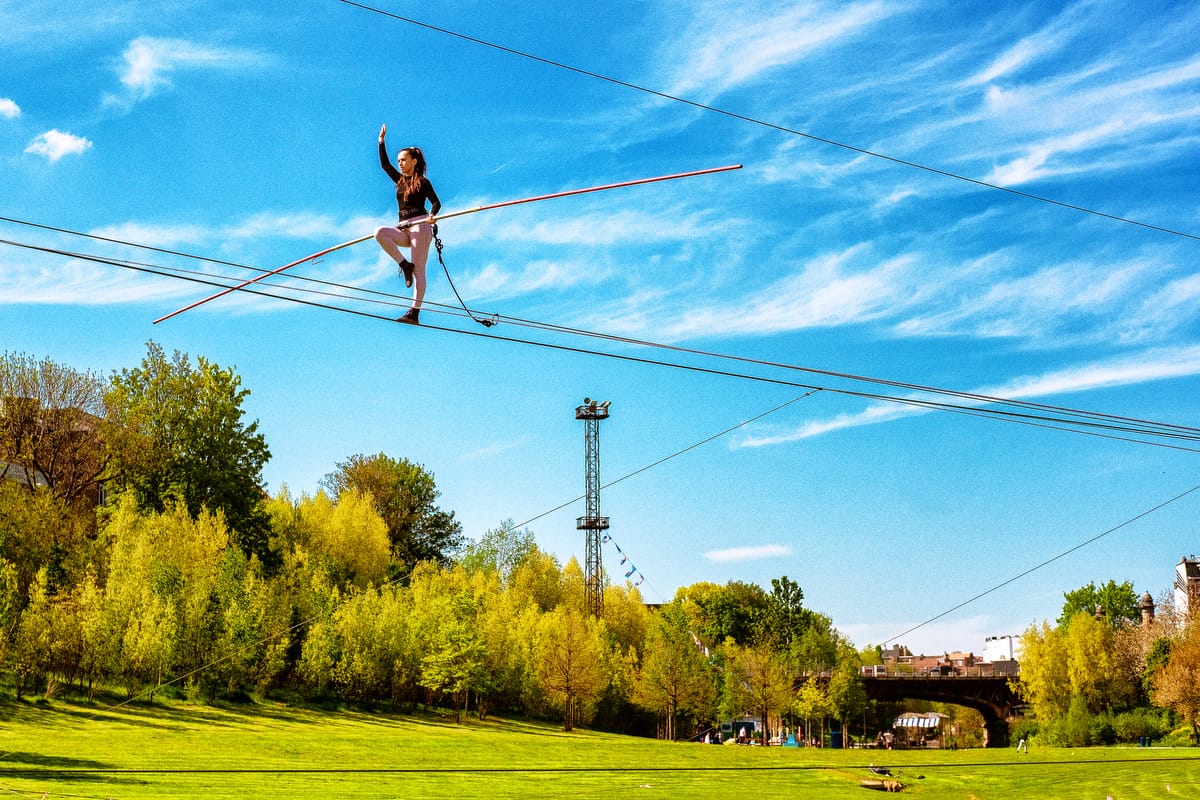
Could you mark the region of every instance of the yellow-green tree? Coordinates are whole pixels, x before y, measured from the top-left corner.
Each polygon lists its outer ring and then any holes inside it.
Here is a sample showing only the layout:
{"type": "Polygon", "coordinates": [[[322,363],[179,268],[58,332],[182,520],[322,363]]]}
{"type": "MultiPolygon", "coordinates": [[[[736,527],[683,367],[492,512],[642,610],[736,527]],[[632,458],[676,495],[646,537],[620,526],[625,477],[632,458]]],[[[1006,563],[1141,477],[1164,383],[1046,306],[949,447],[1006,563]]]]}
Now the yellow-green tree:
{"type": "Polygon", "coordinates": [[[652,616],[638,588],[627,583],[625,586],[611,585],[605,587],[604,593],[603,616],[613,649],[623,653],[631,648],[640,650],[645,640],[652,616]]]}
{"type": "Polygon", "coordinates": [[[803,683],[793,697],[791,707],[797,716],[805,720],[805,734],[810,738],[814,737],[813,720],[817,720],[817,727],[820,731],[820,737],[824,737],[825,721],[833,712],[833,705],[828,694],[817,679],[809,679],[803,683]]]}
{"type": "Polygon", "coordinates": [[[110,619],[105,625],[121,643],[120,668],[131,697],[147,681],[156,686],[167,673],[177,668],[182,672],[200,672],[212,666],[214,634],[222,623],[216,587],[225,549],[229,546],[227,531],[221,516],[203,512],[194,519],[181,504],[171,505],[163,512],[140,512],[130,496],[125,495],[114,509],[103,535],[111,545],[104,604],[110,619]]]}
{"type": "Polygon", "coordinates": [[[322,482],[339,501],[346,491],[352,489],[369,498],[385,524],[397,576],[404,576],[418,563],[429,560],[442,565],[449,564],[451,555],[463,544],[462,525],[454,519],[454,514],[435,505],[439,494],[433,474],[421,466],[406,459],[396,459],[380,453],[369,456],[357,454],[338,464],[336,470],[325,477],[322,482]]]}
{"type": "Polygon", "coordinates": [[[1083,698],[1090,713],[1094,714],[1104,710],[1123,706],[1135,696],[1135,687],[1121,667],[1115,642],[1115,633],[1111,625],[1096,619],[1092,614],[1081,613],[1072,618],[1064,633],[1070,693],[1083,698]]]}
{"type": "Polygon", "coordinates": [[[460,566],[449,569],[439,569],[427,562],[414,573],[412,589],[416,598],[419,592],[422,599],[416,602],[420,618],[425,621],[424,652],[421,662],[420,684],[438,695],[449,696],[459,717],[466,710],[471,694],[486,694],[489,683],[485,669],[487,662],[487,646],[479,621],[483,611],[493,600],[500,587],[495,573],[471,572],[460,566]]]}
{"type": "Polygon", "coordinates": [[[509,590],[516,595],[520,602],[527,600],[533,604],[539,612],[546,612],[558,607],[563,600],[563,580],[562,571],[556,559],[550,554],[537,550],[524,559],[514,571],[508,582],[509,590]]]}
{"type": "Polygon", "coordinates": [[[659,715],[661,736],[669,740],[677,739],[677,726],[681,718],[711,718],[716,700],[716,685],[707,658],[687,628],[686,618],[677,604],[669,604],[651,617],[643,648],[643,660],[634,680],[633,701],[642,707],[659,715]]]}
{"type": "Polygon", "coordinates": [[[605,635],[603,622],[595,619],[574,608],[560,607],[543,615],[539,623],[534,649],[535,667],[540,684],[553,704],[563,715],[565,730],[569,731],[589,720],[592,705],[603,693],[608,681],[607,667],[608,655],[604,642],[605,635]]]}
{"type": "Polygon", "coordinates": [[[750,712],[760,717],[765,728],[792,699],[792,674],[783,656],[764,645],[739,646],[727,640],[722,649],[725,660],[725,710],[732,716],[750,712]]]}
{"type": "Polygon", "coordinates": [[[376,511],[370,498],[351,488],[340,494],[336,505],[323,491],[311,498],[302,498],[298,506],[301,537],[311,552],[321,557],[335,582],[362,588],[369,584],[381,584],[386,578],[389,555],[389,548],[386,525],[376,511]]]}
{"type": "Polygon", "coordinates": [[[1067,647],[1063,635],[1044,621],[1041,626],[1031,625],[1021,637],[1021,672],[1015,682],[1020,695],[1030,704],[1037,720],[1048,721],[1066,713],[1070,705],[1071,689],[1067,647]]]}

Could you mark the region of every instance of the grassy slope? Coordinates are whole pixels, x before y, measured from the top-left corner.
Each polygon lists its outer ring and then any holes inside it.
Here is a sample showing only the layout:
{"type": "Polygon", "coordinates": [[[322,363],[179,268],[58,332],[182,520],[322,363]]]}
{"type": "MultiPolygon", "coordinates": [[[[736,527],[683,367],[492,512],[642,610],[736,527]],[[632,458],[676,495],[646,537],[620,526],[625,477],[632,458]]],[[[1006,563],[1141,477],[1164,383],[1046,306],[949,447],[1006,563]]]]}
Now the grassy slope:
{"type": "Polygon", "coordinates": [[[455,724],[450,719],[321,712],[266,705],[217,709],[185,704],[109,711],[59,702],[46,706],[0,705],[0,794],[16,797],[131,798],[380,798],[432,796],[454,798],[694,798],[761,797],[862,798],[878,796],[859,788],[869,762],[886,763],[908,784],[907,797],[995,800],[1077,798],[1200,798],[1200,751],[1189,749],[1096,748],[1085,750],[910,752],[845,751],[723,747],[660,742],[584,731],[569,733],[542,724],[500,720],[455,724]]]}

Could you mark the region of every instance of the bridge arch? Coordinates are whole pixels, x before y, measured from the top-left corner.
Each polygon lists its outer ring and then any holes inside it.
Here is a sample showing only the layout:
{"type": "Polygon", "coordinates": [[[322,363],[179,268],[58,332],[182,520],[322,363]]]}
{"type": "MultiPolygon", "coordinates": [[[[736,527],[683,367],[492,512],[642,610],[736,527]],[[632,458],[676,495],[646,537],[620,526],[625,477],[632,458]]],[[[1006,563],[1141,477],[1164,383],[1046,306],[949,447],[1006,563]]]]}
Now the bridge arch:
{"type": "Polygon", "coordinates": [[[880,701],[898,702],[907,699],[921,699],[955,704],[975,709],[983,715],[987,747],[1008,747],[1008,719],[1015,715],[1022,700],[1010,686],[1007,678],[945,675],[887,675],[862,678],[868,698],[880,701]]]}

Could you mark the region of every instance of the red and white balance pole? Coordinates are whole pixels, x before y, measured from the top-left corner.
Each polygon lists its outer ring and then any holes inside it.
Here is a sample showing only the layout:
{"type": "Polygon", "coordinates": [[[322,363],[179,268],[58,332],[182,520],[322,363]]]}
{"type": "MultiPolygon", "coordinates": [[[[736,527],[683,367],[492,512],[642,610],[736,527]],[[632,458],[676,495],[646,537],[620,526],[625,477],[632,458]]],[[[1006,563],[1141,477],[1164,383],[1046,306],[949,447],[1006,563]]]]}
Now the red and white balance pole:
{"type": "MultiPolygon", "coordinates": [[[[435,218],[439,221],[484,211],[552,199],[601,191],[740,169],[742,164],[727,166],[641,179],[548,194],[496,203],[439,215],[435,218]]],[[[314,260],[336,251],[372,239],[373,235],[366,235],[325,249],[277,268],[190,304],[154,320],[155,325],[211,301],[306,262],[314,260]]],[[[428,215],[403,221],[402,228],[428,221],[428,215]]]]}

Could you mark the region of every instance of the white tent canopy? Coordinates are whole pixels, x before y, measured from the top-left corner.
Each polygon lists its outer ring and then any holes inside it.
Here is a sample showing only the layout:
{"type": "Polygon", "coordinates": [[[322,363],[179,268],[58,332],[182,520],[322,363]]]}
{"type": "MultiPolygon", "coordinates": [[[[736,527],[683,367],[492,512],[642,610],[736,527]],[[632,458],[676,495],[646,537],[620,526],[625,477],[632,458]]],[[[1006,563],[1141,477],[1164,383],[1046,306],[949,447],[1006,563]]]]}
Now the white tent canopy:
{"type": "Polygon", "coordinates": [[[936,712],[930,712],[925,714],[911,713],[906,713],[899,716],[894,720],[893,727],[898,728],[934,728],[938,727],[943,719],[949,719],[948,715],[941,714],[936,712]]]}

